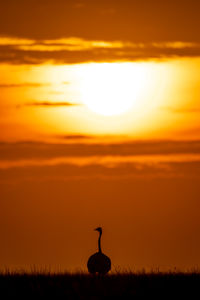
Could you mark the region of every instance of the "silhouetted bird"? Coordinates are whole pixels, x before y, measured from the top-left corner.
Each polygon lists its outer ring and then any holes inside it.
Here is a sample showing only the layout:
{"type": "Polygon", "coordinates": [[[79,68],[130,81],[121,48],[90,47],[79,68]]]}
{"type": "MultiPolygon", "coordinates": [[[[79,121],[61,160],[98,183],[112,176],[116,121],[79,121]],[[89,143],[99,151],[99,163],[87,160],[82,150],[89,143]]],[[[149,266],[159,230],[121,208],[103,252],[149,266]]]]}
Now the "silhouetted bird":
{"type": "Polygon", "coordinates": [[[109,257],[102,253],[101,248],[101,242],[102,228],[100,227],[94,229],[99,232],[98,247],[99,251],[94,254],[89,258],[87,263],[88,271],[92,274],[98,273],[103,275],[109,272],[111,268],[111,261],[109,257]]]}

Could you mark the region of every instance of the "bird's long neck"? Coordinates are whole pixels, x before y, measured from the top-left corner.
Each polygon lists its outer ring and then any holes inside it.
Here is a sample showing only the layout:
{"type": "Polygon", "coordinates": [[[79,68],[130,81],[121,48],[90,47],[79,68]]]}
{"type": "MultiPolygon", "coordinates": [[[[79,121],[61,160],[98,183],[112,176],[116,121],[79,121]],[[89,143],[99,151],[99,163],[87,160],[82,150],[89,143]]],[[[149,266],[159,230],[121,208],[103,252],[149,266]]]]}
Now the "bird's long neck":
{"type": "Polygon", "coordinates": [[[98,243],[98,247],[100,254],[102,252],[101,249],[101,238],[102,232],[100,232],[99,235],[98,243]]]}

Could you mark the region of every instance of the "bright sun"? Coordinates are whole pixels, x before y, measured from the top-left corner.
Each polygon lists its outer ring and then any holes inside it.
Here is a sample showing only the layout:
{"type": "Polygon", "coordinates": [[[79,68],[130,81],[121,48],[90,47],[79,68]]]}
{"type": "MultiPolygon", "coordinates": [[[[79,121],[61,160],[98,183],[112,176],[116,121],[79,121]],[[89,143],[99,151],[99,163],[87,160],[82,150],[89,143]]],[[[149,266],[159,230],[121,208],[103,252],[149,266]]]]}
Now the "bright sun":
{"type": "Polygon", "coordinates": [[[81,101],[91,110],[96,113],[107,116],[117,115],[122,114],[129,110],[132,107],[137,105],[143,90],[147,87],[147,73],[145,67],[141,64],[136,64],[133,68],[133,65],[129,63],[103,63],[99,64],[88,64],[86,70],[83,70],[81,81],[80,91],[81,101]]]}

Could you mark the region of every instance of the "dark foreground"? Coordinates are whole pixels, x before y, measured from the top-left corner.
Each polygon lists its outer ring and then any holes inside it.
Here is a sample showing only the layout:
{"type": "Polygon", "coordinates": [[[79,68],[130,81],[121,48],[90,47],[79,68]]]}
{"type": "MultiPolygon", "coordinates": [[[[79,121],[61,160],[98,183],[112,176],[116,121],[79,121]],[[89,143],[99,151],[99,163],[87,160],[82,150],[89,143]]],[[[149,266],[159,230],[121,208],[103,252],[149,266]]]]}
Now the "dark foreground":
{"type": "Polygon", "coordinates": [[[39,299],[39,297],[45,299],[53,298],[54,299],[152,299],[169,299],[186,297],[186,299],[200,299],[200,273],[152,273],[148,274],[142,273],[138,274],[131,273],[125,274],[108,275],[104,277],[100,277],[83,274],[6,274],[0,274],[0,299],[15,299],[24,297],[26,299],[39,299]]]}

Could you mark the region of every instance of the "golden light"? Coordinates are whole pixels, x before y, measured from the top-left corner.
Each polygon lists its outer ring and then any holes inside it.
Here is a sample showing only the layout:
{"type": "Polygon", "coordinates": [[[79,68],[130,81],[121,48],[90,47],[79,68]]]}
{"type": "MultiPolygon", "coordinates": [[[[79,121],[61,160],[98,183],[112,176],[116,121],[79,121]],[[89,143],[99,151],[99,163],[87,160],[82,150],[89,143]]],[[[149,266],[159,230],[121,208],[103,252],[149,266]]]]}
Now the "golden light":
{"type": "Polygon", "coordinates": [[[82,75],[80,85],[80,97],[82,102],[92,111],[101,115],[109,116],[122,114],[128,111],[131,107],[135,108],[142,105],[141,99],[148,87],[149,83],[149,71],[145,64],[118,63],[102,63],[100,64],[88,64],[85,69],[82,70],[82,75]]]}
{"type": "MultiPolygon", "coordinates": [[[[193,95],[193,106],[196,107],[195,103],[198,99],[198,78],[195,82],[196,91],[194,96],[194,87],[191,92],[188,76],[191,72],[194,76],[193,80],[198,77],[199,60],[190,61],[186,60],[176,60],[159,63],[155,62],[126,62],[104,63],[90,63],[71,65],[44,65],[27,67],[23,66],[15,66],[9,67],[9,72],[2,64],[1,68],[5,83],[10,84],[17,81],[22,84],[23,88],[1,89],[1,95],[9,106],[5,106],[4,113],[12,106],[19,107],[16,111],[15,122],[26,122],[26,130],[29,123],[37,132],[58,133],[96,134],[127,135],[137,137],[153,135],[168,129],[175,125],[181,127],[188,114],[174,114],[173,108],[187,107],[191,94],[193,95]],[[35,102],[42,103],[47,101],[49,105],[43,106],[26,105],[35,102]],[[33,83],[42,83],[36,88],[23,85],[28,82],[33,83]],[[55,106],[57,102],[65,104],[55,106]]],[[[6,118],[9,124],[13,121],[11,112],[6,118]]],[[[194,117],[198,114],[193,114],[193,123],[198,122],[194,117]]],[[[20,126],[18,131],[22,134],[22,130],[20,126]]],[[[10,129],[10,135],[15,134],[10,129]]]]}
{"type": "MultiPolygon", "coordinates": [[[[118,62],[114,63],[91,63],[59,66],[45,65],[39,67],[38,70],[35,66],[32,71],[32,81],[36,83],[38,76],[42,78],[44,83],[49,83],[49,85],[31,91],[31,95],[40,102],[44,102],[48,101],[55,104],[59,102],[76,104],[71,106],[57,106],[31,107],[33,111],[43,123],[46,122],[47,126],[45,126],[47,132],[51,131],[60,132],[75,132],[87,134],[135,134],[142,134],[150,130],[161,128],[163,121],[166,127],[167,125],[166,121],[163,116],[158,119],[157,112],[161,113],[160,107],[169,105],[169,99],[174,99],[172,89],[174,78],[173,76],[174,68],[167,63],[143,62],[118,62]]],[[[25,106],[26,111],[31,109],[25,106]]]]}

